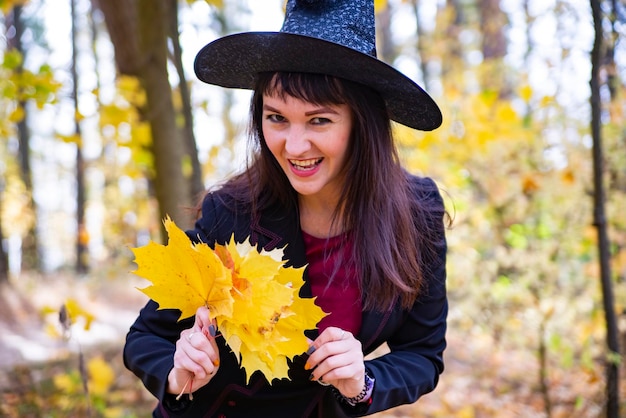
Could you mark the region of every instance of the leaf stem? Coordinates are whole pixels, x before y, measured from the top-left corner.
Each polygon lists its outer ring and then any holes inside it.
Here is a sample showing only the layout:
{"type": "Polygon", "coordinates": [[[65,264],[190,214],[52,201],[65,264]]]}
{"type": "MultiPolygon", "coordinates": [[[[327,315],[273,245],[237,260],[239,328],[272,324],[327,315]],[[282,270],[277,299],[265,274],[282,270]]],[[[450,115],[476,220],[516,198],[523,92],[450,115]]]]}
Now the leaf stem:
{"type": "Polygon", "coordinates": [[[187,380],[181,391],[177,397],[176,398],[177,402],[179,400],[185,392],[187,388],[188,384],[189,386],[189,399],[193,401],[192,388],[192,382],[194,377],[192,374],[187,380]]]}

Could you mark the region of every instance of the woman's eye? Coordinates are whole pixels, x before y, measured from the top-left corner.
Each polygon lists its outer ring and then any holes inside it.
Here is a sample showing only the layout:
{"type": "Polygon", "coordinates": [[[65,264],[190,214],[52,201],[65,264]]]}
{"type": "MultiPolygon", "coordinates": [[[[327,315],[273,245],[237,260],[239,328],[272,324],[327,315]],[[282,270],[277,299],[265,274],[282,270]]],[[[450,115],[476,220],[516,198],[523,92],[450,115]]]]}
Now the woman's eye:
{"type": "Polygon", "coordinates": [[[330,119],[322,117],[316,117],[311,120],[311,123],[315,125],[321,125],[326,124],[331,122],[330,119]]]}
{"type": "Polygon", "coordinates": [[[276,114],[268,114],[266,117],[266,119],[272,122],[282,122],[285,120],[283,116],[276,114]]]}

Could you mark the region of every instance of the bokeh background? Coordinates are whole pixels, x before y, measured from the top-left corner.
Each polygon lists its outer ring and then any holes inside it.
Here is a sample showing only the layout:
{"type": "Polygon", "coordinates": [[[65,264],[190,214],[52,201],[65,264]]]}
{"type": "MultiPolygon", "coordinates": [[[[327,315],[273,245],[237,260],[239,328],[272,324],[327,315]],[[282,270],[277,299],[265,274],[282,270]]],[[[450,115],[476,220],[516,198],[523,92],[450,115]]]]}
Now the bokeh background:
{"type": "MultiPolygon", "coordinates": [[[[626,137],[624,87],[626,64],[626,5],[620,0],[377,0],[378,56],[413,78],[435,98],[445,115],[442,127],[426,134],[395,125],[402,160],[409,172],[432,177],[442,189],[453,222],[449,229],[448,283],[450,308],[446,369],[436,390],[415,403],[378,414],[387,417],[615,417],[609,398],[623,404],[626,390],[611,385],[622,372],[620,345],[624,346],[626,290],[626,137]]],[[[246,125],[249,91],[230,91],[198,83],[193,73],[193,57],[203,45],[222,35],[247,30],[278,31],[283,17],[284,0],[0,0],[0,239],[0,417],[148,417],[155,401],[120,362],[124,336],[146,298],[136,287],[145,287],[146,281],[134,275],[132,248],[163,240],[162,218],[168,213],[181,228],[191,226],[201,192],[240,169],[246,161],[246,125]]]]}

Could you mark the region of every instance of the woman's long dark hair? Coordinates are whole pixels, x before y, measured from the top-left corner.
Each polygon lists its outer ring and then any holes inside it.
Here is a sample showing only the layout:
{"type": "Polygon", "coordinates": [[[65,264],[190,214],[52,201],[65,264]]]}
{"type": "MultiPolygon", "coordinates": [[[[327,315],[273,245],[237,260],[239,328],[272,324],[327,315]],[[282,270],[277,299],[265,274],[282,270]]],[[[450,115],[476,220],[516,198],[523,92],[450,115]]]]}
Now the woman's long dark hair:
{"type": "Polygon", "coordinates": [[[246,171],[223,184],[222,191],[251,207],[253,211],[259,211],[277,201],[290,210],[298,211],[298,196],[278,163],[266,145],[262,130],[263,95],[290,96],[319,105],[348,104],[353,113],[353,129],[348,149],[348,156],[344,174],[346,179],[334,220],[348,232],[353,242],[353,259],[361,279],[360,284],[364,308],[384,311],[399,303],[406,308],[411,306],[424,289],[424,275],[429,264],[436,259],[435,240],[440,240],[440,234],[435,231],[443,214],[441,207],[423,207],[430,201],[416,198],[415,185],[401,166],[393,139],[390,121],[384,101],[378,93],[363,85],[325,75],[294,73],[264,73],[259,75],[251,104],[250,138],[254,149],[246,171]]]}

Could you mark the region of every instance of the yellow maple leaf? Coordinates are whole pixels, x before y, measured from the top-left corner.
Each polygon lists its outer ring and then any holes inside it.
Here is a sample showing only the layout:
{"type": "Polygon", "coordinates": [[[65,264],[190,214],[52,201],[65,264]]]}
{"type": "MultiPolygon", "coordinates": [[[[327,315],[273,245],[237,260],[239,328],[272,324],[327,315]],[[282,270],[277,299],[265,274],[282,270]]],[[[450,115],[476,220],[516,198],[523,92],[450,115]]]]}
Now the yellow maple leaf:
{"type": "Polygon", "coordinates": [[[288,378],[288,359],[306,352],[309,344],[303,331],[316,328],[317,324],[326,314],[314,303],[314,299],[299,298],[299,291],[304,283],[303,276],[304,268],[285,267],[282,248],[269,251],[259,250],[246,239],[243,243],[236,243],[233,235],[226,245],[216,244],[214,250],[204,243],[192,244],[188,236],[167,217],[164,222],[168,235],[168,245],[164,246],[151,242],[143,247],[133,249],[138,267],[134,273],[149,280],[154,284],[146,288],[139,289],[159,304],[159,309],[179,309],[181,313],[180,320],[194,315],[198,307],[207,306],[227,344],[239,359],[249,378],[256,371],[263,373],[270,383],[275,378],[288,378]]]}
{"type": "Polygon", "coordinates": [[[233,285],[234,310],[236,314],[231,317],[218,318],[218,327],[234,353],[240,357],[242,367],[248,372],[248,381],[253,371],[260,370],[270,382],[275,378],[288,378],[287,359],[303,353],[308,349],[308,341],[303,331],[314,328],[326,314],[314,303],[314,299],[301,299],[298,294],[300,287],[305,283],[302,279],[304,268],[285,267],[282,259],[283,253],[282,249],[276,249],[270,252],[256,250],[247,240],[237,244],[232,237],[230,242],[224,246],[216,246],[216,250],[226,265],[231,268],[233,276],[233,285]]]}
{"type": "Polygon", "coordinates": [[[84,320],[83,330],[89,331],[92,323],[95,318],[95,316],[84,308],[78,300],[74,298],[68,298],[65,302],[65,308],[69,317],[69,324],[73,324],[77,322],[80,317],[84,320]]]}
{"type": "Polygon", "coordinates": [[[195,244],[191,242],[188,236],[168,217],[163,221],[168,234],[168,244],[165,246],[151,242],[143,247],[133,249],[135,261],[138,266],[134,273],[151,281],[152,285],[140,290],[159,304],[159,309],[179,309],[181,313],[179,320],[193,316],[199,307],[207,306],[212,317],[223,315],[228,316],[232,315],[233,301],[230,292],[232,285],[231,273],[207,244],[201,243],[195,244]]]}
{"type": "Polygon", "coordinates": [[[89,387],[90,393],[95,395],[104,396],[110,393],[110,389],[115,381],[115,372],[111,366],[101,357],[96,357],[87,362],[87,368],[89,376],[89,387]]]}

